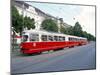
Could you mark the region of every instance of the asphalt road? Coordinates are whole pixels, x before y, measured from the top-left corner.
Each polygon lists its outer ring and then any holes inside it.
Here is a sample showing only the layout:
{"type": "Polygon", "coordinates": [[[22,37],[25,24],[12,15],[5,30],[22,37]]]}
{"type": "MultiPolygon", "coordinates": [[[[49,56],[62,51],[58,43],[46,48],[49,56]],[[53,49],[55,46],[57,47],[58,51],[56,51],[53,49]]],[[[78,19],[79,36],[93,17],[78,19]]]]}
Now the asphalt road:
{"type": "Polygon", "coordinates": [[[12,74],[19,73],[32,73],[41,72],[45,72],[49,71],[47,72],[57,71],[61,71],[66,70],[64,71],[75,70],[80,70],[91,69],[95,69],[96,67],[96,63],[95,59],[96,61],[95,52],[96,54],[95,50],[96,52],[95,48],[95,44],[96,43],[92,42],[86,45],[76,47],[72,48],[66,48],[63,50],[56,51],[52,52],[46,52],[39,55],[35,55],[27,56],[19,54],[12,54],[11,59],[11,72],[12,74]]]}

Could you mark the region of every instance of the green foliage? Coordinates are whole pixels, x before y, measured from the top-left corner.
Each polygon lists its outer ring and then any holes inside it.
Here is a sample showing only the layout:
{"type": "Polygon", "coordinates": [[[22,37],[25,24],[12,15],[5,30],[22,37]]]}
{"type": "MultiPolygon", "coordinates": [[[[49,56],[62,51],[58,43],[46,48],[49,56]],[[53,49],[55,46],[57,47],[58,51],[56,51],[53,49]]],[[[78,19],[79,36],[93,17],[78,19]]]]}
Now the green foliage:
{"type": "Polygon", "coordinates": [[[91,40],[94,41],[96,40],[96,37],[95,37],[89,33],[88,33],[85,31],[83,31],[83,37],[86,37],[90,42],[91,40]]]}
{"type": "Polygon", "coordinates": [[[22,26],[21,27],[22,23],[22,18],[19,14],[17,10],[13,5],[12,7],[12,11],[11,9],[12,13],[12,16],[11,14],[12,18],[12,27],[14,27],[15,31],[18,32],[22,30],[21,28],[22,26]]]}
{"type": "Polygon", "coordinates": [[[24,17],[18,13],[18,9],[17,11],[16,7],[12,6],[12,11],[11,9],[12,15],[11,14],[12,18],[12,28],[13,26],[16,32],[20,32],[21,33],[23,28],[26,28],[27,26],[28,29],[33,28],[35,28],[34,23],[35,25],[34,19],[32,19],[29,17],[24,17]]]}
{"type": "Polygon", "coordinates": [[[73,32],[75,36],[82,36],[82,28],[80,24],[78,23],[80,22],[76,22],[74,27],[73,28],[73,32]]]}
{"type": "Polygon", "coordinates": [[[48,31],[50,31],[57,32],[58,30],[57,24],[54,20],[50,19],[47,19],[43,21],[42,24],[42,28],[48,31]]]}
{"type": "Polygon", "coordinates": [[[81,37],[85,37],[86,38],[90,41],[95,41],[96,39],[96,37],[95,37],[89,33],[88,33],[85,31],[83,31],[81,26],[78,21],[77,23],[76,21],[75,26],[72,26],[68,28],[61,27],[61,32],[65,34],[77,36],[81,37]]]}
{"type": "Polygon", "coordinates": [[[65,29],[62,25],[60,30],[61,32],[62,33],[67,34],[67,32],[66,27],[65,29]]]}
{"type": "Polygon", "coordinates": [[[94,36],[89,33],[88,33],[85,31],[83,31],[81,25],[80,26],[79,22],[76,22],[74,27],[73,28],[73,34],[76,36],[84,37],[88,39],[90,41],[95,41],[96,39],[94,36]]]}
{"type": "Polygon", "coordinates": [[[61,33],[68,34],[69,35],[73,35],[73,27],[72,26],[67,28],[64,28],[62,25],[61,27],[61,33]]]}
{"type": "Polygon", "coordinates": [[[32,19],[29,17],[25,16],[24,21],[24,27],[27,27],[28,29],[32,29],[30,28],[34,29],[35,28],[34,23],[35,25],[34,19],[32,19]]]}
{"type": "Polygon", "coordinates": [[[67,29],[67,34],[70,35],[74,35],[73,26],[72,26],[68,28],[67,29]]]}

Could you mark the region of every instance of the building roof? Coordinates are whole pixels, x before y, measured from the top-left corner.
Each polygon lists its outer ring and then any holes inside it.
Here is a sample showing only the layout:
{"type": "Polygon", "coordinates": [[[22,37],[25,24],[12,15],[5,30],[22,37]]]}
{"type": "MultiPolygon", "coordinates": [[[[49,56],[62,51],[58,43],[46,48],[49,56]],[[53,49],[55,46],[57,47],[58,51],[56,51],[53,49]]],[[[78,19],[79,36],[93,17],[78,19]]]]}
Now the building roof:
{"type": "Polygon", "coordinates": [[[28,4],[23,1],[15,1],[15,2],[20,4],[23,5],[24,3],[24,7],[25,5],[28,9],[29,5],[30,4],[28,4]]]}

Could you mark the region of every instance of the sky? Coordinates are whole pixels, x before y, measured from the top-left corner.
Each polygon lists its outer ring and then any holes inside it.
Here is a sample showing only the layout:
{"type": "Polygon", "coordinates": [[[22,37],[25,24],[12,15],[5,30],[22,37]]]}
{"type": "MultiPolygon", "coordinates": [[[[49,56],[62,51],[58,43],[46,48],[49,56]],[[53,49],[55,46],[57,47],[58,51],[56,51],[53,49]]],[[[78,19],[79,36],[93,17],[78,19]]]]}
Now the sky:
{"type": "Polygon", "coordinates": [[[62,4],[56,4],[52,3],[54,4],[48,3],[42,3],[30,2],[26,2],[29,4],[33,6],[38,8],[44,12],[51,15],[55,17],[63,18],[64,22],[70,25],[74,26],[77,21],[79,22],[83,30],[84,31],[88,31],[86,32],[90,33],[95,36],[95,7],[94,6],[90,6],[76,5],[62,4]]]}

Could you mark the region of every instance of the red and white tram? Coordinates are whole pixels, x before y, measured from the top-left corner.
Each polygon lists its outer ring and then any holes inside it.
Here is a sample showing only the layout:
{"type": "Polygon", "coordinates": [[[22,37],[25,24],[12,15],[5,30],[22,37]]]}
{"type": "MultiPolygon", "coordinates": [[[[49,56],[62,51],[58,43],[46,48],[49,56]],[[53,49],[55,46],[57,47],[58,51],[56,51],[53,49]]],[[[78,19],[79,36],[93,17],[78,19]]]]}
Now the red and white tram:
{"type": "Polygon", "coordinates": [[[40,53],[44,51],[55,50],[62,49],[66,47],[72,47],[76,46],[83,45],[87,44],[87,38],[80,37],[68,35],[63,34],[59,33],[54,33],[45,31],[41,31],[37,30],[39,31],[33,30],[27,30],[23,32],[22,37],[22,41],[23,41],[20,46],[21,46],[21,51],[23,54],[27,54],[40,53]]]}

